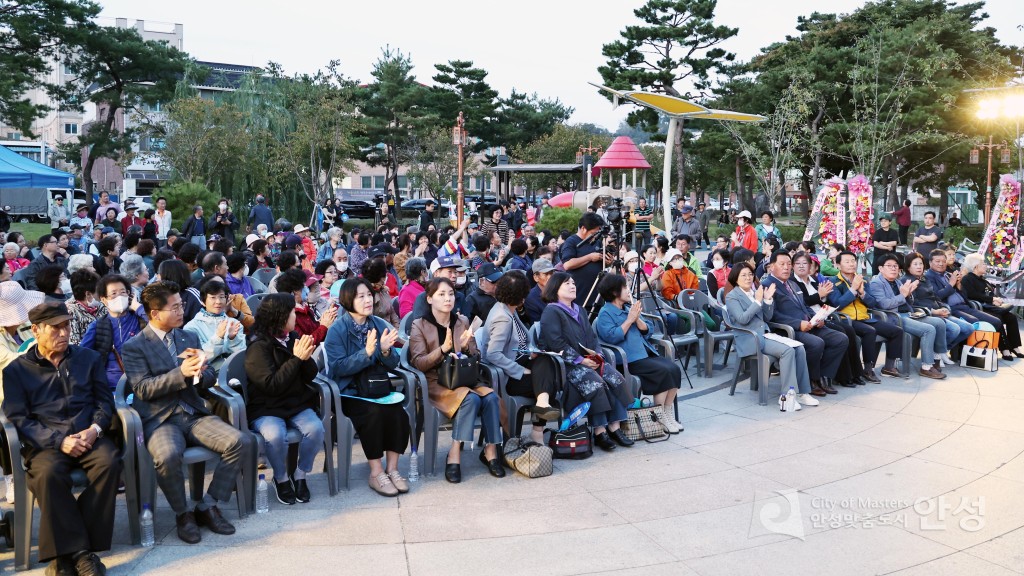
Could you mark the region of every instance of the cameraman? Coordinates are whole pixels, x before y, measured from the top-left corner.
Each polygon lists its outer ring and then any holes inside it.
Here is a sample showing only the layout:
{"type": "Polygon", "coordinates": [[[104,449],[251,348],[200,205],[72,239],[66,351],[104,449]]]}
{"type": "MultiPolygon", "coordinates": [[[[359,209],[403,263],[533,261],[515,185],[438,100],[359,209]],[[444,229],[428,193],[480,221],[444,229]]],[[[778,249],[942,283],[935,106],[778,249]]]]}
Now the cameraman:
{"type": "Polygon", "coordinates": [[[595,283],[602,268],[613,260],[611,256],[602,256],[602,245],[599,239],[595,238],[604,224],[604,219],[594,213],[585,213],[580,219],[577,233],[569,237],[563,244],[560,250],[560,259],[565,269],[573,279],[577,289],[576,304],[583,306],[595,283]]]}

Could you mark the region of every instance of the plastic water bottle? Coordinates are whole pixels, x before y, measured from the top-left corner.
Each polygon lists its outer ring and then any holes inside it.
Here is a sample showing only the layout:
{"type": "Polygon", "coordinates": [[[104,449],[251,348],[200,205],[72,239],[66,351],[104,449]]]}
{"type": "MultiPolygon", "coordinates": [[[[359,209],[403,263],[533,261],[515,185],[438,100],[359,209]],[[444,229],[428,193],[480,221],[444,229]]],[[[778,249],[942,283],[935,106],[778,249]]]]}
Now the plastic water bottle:
{"type": "Polygon", "coordinates": [[[140,522],[141,526],[141,545],[144,547],[153,547],[155,542],[153,512],[149,503],[143,505],[140,522]]]}
{"type": "Polygon", "coordinates": [[[786,404],[787,410],[791,411],[795,411],[796,401],[796,392],[794,387],[791,385],[786,393],[786,404]]]}
{"type": "Polygon", "coordinates": [[[409,469],[408,480],[411,482],[418,482],[420,478],[418,467],[418,458],[417,451],[413,450],[410,457],[409,464],[409,469]]]}
{"type": "Polygon", "coordinates": [[[256,513],[259,514],[268,513],[269,511],[268,486],[264,474],[260,474],[259,476],[256,494],[256,513]]]}

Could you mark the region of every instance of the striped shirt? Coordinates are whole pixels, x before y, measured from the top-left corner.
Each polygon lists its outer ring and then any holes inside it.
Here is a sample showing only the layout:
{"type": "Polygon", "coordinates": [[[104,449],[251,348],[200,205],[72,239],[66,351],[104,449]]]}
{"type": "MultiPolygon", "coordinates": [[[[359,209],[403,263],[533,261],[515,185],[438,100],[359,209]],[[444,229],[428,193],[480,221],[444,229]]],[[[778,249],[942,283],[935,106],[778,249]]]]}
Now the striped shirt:
{"type": "Polygon", "coordinates": [[[634,211],[635,216],[638,217],[635,226],[635,230],[641,232],[650,231],[651,227],[651,220],[640,220],[639,217],[645,217],[653,214],[653,210],[650,208],[636,208],[634,211]]]}

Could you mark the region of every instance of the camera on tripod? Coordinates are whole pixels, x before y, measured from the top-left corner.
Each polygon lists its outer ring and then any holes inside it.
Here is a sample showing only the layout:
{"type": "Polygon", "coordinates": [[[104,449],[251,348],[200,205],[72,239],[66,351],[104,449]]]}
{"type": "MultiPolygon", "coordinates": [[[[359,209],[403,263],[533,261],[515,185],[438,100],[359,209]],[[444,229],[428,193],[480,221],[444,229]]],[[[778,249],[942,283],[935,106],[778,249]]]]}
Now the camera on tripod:
{"type": "Polygon", "coordinates": [[[385,195],[381,193],[375,193],[373,199],[373,203],[374,201],[375,208],[379,210],[381,206],[385,200],[385,195]]]}

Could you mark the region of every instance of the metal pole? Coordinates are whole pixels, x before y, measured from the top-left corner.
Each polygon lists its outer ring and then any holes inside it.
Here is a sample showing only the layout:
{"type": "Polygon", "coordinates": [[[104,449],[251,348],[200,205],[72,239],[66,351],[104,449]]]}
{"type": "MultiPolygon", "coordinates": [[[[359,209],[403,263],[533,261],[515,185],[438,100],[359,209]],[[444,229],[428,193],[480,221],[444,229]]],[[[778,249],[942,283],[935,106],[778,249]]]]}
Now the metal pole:
{"type": "Polygon", "coordinates": [[[462,223],[464,216],[464,177],[463,148],[466,135],[464,128],[464,119],[463,112],[459,111],[458,120],[459,141],[458,148],[458,173],[457,196],[457,225],[462,223]]]}
{"type": "Polygon", "coordinates": [[[991,203],[991,195],[992,163],[993,136],[990,133],[988,148],[987,176],[986,185],[985,223],[986,227],[990,224],[991,203]]]}
{"type": "Polygon", "coordinates": [[[670,117],[666,138],[666,147],[664,156],[663,173],[662,200],[663,207],[664,225],[666,230],[670,230],[672,225],[671,214],[671,170],[672,154],[674,146],[674,141],[678,120],[674,117],[670,117]]]}

